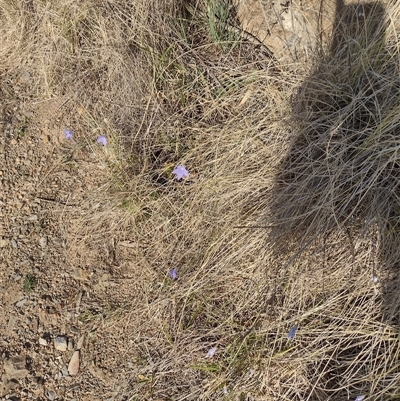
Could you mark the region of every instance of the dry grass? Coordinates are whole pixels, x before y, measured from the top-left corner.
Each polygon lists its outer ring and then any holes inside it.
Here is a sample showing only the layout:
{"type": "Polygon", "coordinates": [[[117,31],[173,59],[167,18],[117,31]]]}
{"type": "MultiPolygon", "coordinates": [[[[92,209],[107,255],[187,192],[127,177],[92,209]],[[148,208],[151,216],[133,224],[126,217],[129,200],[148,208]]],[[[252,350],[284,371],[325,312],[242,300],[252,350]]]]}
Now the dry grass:
{"type": "Polygon", "coordinates": [[[74,263],[84,266],[97,260],[92,251],[113,237],[126,274],[111,298],[120,307],[101,323],[102,336],[89,352],[102,355],[119,386],[117,390],[104,388],[98,399],[135,400],[349,400],[363,393],[370,400],[398,399],[400,374],[398,335],[399,302],[397,284],[399,189],[399,61],[395,22],[400,8],[389,4],[388,23],[383,25],[384,34],[371,37],[367,26],[358,40],[347,37],[351,54],[344,55],[335,48],[327,48],[320,64],[311,67],[301,62],[278,66],[251,44],[235,40],[233,47],[213,42],[210,22],[201,11],[194,16],[179,2],[119,0],[98,1],[26,2],[0,0],[1,34],[5,39],[1,52],[2,95],[7,96],[6,79],[29,72],[33,78],[30,90],[35,101],[63,97],[64,123],[74,127],[85,144],[93,133],[107,133],[111,146],[96,155],[109,173],[109,184],[92,193],[79,218],[69,228],[70,245],[77,252],[74,263]],[[190,172],[190,179],[179,183],[170,175],[176,164],[184,164],[190,172]],[[300,327],[294,340],[287,340],[287,333],[295,323],[300,327]],[[167,273],[176,266],[179,278],[172,282],[167,273]],[[208,350],[216,345],[217,351],[212,359],[205,358],[208,350]]]}

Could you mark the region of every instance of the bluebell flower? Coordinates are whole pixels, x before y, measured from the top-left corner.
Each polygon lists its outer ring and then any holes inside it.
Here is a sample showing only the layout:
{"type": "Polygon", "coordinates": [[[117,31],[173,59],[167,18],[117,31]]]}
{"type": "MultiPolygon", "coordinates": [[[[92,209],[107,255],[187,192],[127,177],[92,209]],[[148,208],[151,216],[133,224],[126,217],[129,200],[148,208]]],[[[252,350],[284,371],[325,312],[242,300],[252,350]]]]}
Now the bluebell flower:
{"type": "Polygon", "coordinates": [[[102,145],[105,146],[107,145],[107,140],[106,136],[102,135],[97,138],[97,143],[102,145]]]}
{"type": "Polygon", "coordinates": [[[207,353],[206,358],[212,358],[215,354],[217,350],[217,347],[214,347],[210,349],[209,350],[207,353]]]}
{"type": "Polygon", "coordinates": [[[175,167],[175,168],[172,172],[172,174],[175,174],[177,179],[180,180],[183,178],[187,178],[189,177],[189,173],[185,167],[181,165],[179,165],[175,167]]]}
{"type": "Polygon", "coordinates": [[[64,128],[63,132],[65,136],[65,138],[69,140],[73,139],[73,132],[71,130],[65,129],[64,128]]]}
{"type": "Polygon", "coordinates": [[[295,337],[298,327],[297,325],[294,325],[290,330],[287,335],[288,339],[293,339],[295,337]]]}
{"type": "Polygon", "coordinates": [[[169,271],[169,276],[174,280],[178,279],[177,278],[177,268],[174,268],[169,271]]]}

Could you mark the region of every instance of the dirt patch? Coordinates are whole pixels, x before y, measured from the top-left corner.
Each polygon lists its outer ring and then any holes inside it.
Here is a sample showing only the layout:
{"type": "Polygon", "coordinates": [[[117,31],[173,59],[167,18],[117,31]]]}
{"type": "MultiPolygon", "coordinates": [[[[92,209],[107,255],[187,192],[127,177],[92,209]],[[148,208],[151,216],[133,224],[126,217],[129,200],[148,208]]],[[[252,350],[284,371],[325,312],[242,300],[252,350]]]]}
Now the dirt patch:
{"type": "Polygon", "coordinates": [[[329,2],[317,0],[313,0],[298,2],[291,1],[283,2],[277,2],[257,0],[239,0],[236,5],[238,17],[243,29],[255,36],[272,50],[276,58],[290,60],[312,56],[322,43],[326,42],[331,33],[335,14],[335,2],[329,2]]]}
{"type": "MultiPolygon", "coordinates": [[[[2,187],[1,210],[2,223],[0,256],[1,264],[0,276],[2,313],[0,318],[2,355],[5,371],[2,377],[1,396],[44,399],[89,399],[93,389],[102,386],[113,385],[116,375],[108,376],[111,366],[109,362],[97,367],[96,336],[91,319],[104,318],[104,310],[117,309],[120,301],[113,298],[112,289],[118,284],[113,280],[121,275],[119,266],[115,266],[109,237],[96,238],[89,246],[83,242],[87,217],[101,209],[101,199],[93,200],[93,191],[106,183],[105,166],[96,153],[101,154],[105,151],[96,142],[96,134],[74,131],[72,139],[66,139],[63,129],[76,125],[74,119],[65,120],[72,115],[68,97],[59,96],[45,100],[28,98],[30,78],[28,73],[22,76],[16,76],[8,81],[9,94],[3,92],[2,103],[3,108],[0,170],[2,187]],[[67,367],[81,340],[80,375],[73,377],[67,367]],[[61,351],[55,347],[54,341],[59,336],[64,337],[66,347],[61,351]]],[[[97,354],[107,355],[101,345],[97,354]]]]}

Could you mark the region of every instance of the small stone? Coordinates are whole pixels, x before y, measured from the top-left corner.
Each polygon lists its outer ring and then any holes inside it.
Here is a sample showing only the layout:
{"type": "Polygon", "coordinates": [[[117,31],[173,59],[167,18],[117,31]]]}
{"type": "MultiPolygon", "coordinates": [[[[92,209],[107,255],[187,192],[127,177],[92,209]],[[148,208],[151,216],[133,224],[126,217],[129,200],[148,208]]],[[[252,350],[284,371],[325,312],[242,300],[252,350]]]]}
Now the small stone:
{"type": "Polygon", "coordinates": [[[82,335],[78,340],[77,346],[77,350],[80,350],[82,348],[84,340],[84,335],[82,335]]]}
{"type": "Polygon", "coordinates": [[[69,351],[73,351],[74,347],[74,344],[72,339],[69,339],[68,342],[68,349],[69,351]]]}
{"type": "Polygon", "coordinates": [[[39,241],[39,244],[43,250],[47,245],[47,237],[41,237],[39,241]]]}
{"type": "Polygon", "coordinates": [[[19,308],[23,306],[27,301],[27,300],[28,299],[24,298],[22,299],[15,304],[15,306],[19,308]]]}
{"type": "Polygon", "coordinates": [[[16,325],[17,321],[17,319],[14,315],[10,315],[10,317],[8,323],[8,333],[11,334],[11,333],[14,329],[16,325]]]}
{"type": "Polygon", "coordinates": [[[20,281],[22,279],[22,275],[21,275],[17,273],[16,273],[11,277],[15,280],[13,281],[20,281]]]}
{"type": "Polygon", "coordinates": [[[54,340],[54,345],[55,349],[56,349],[63,352],[67,350],[67,338],[64,336],[56,336],[54,340]]]}
{"type": "Polygon", "coordinates": [[[71,376],[78,374],[79,368],[80,351],[78,350],[74,352],[74,353],[72,356],[68,366],[68,371],[71,376]]]}
{"type": "Polygon", "coordinates": [[[54,391],[50,391],[52,390],[48,391],[47,396],[47,398],[51,401],[53,401],[55,399],[55,395],[54,391]]]}
{"type": "Polygon", "coordinates": [[[43,338],[39,338],[39,344],[43,346],[47,346],[48,344],[47,340],[43,338]]]}
{"type": "Polygon", "coordinates": [[[82,281],[85,281],[88,277],[89,276],[87,271],[84,269],[80,268],[76,268],[72,270],[71,275],[74,279],[82,281]]]}
{"type": "Polygon", "coordinates": [[[27,118],[32,118],[34,115],[35,114],[31,111],[23,111],[24,116],[27,118]]]}
{"type": "Polygon", "coordinates": [[[11,242],[11,244],[14,249],[17,249],[18,247],[18,245],[15,239],[12,239],[11,242]]]}
{"type": "Polygon", "coordinates": [[[62,375],[65,376],[69,376],[69,374],[68,367],[66,366],[64,366],[61,371],[62,375]]]}
{"type": "Polygon", "coordinates": [[[16,380],[25,378],[29,373],[29,372],[26,368],[26,356],[20,356],[12,357],[4,362],[4,369],[7,376],[8,380],[16,380]]]}

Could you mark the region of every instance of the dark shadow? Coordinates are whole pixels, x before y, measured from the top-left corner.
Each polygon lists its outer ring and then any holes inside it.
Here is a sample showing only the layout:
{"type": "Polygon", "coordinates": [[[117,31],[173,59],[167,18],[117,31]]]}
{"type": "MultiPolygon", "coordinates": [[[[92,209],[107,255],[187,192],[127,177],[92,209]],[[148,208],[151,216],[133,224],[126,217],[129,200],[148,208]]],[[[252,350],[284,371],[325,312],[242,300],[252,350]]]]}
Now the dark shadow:
{"type": "MultiPolygon", "coordinates": [[[[346,221],[353,221],[362,218],[371,221],[376,217],[377,208],[387,210],[387,201],[380,199],[379,188],[386,189],[387,181],[392,179],[396,166],[388,163],[383,170],[382,165],[385,161],[378,153],[381,147],[375,142],[383,136],[376,132],[382,120],[382,111],[390,114],[399,100],[399,85],[397,59],[385,46],[384,7],[378,3],[370,3],[345,6],[338,1],[332,44],[327,55],[322,55],[322,62],[313,68],[312,73],[294,95],[291,127],[295,137],[276,182],[277,201],[273,209],[279,228],[291,235],[297,231],[303,238],[329,231],[346,221]]],[[[385,136],[390,137],[394,132],[388,132],[385,136]]]]}
{"type": "MultiPolygon", "coordinates": [[[[364,267],[371,270],[371,279],[379,267],[382,290],[381,309],[373,319],[395,328],[399,323],[400,309],[400,181],[400,61],[396,43],[391,44],[387,34],[387,17],[384,6],[379,1],[346,5],[341,0],[337,0],[334,26],[330,45],[293,97],[293,111],[290,125],[293,141],[277,175],[274,191],[274,202],[270,213],[272,225],[269,241],[275,249],[276,258],[284,259],[287,270],[292,262],[306,255],[328,253],[323,258],[333,265],[336,260],[348,259],[349,276],[345,278],[351,280],[357,254],[363,252],[369,255],[364,267]],[[371,247],[369,251],[361,246],[357,248],[356,243],[371,247]]],[[[326,374],[326,393],[313,397],[308,394],[306,399],[347,399],[349,395],[341,378],[349,376],[349,361],[360,354],[359,337],[340,339],[331,360],[345,360],[343,367],[326,364],[323,369],[326,374]]],[[[382,361],[382,378],[387,368],[398,369],[394,358],[386,369],[385,343],[372,351],[375,361],[382,361]]],[[[357,262],[358,273],[362,274],[361,262],[357,262]]],[[[365,298],[356,302],[368,302],[365,298]]]]}

